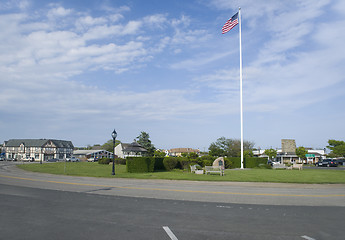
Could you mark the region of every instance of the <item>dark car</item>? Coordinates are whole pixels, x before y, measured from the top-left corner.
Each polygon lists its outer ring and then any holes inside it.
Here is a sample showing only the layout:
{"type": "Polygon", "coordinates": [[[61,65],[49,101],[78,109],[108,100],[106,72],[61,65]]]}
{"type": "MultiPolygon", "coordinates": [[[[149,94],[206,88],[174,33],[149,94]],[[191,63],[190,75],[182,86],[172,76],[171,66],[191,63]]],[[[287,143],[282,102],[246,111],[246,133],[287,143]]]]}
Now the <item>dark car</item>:
{"type": "Polygon", "coordinates": [[[52,158],[50,159],[46,159],[46,162],[58,162],[59,160],[60,159],[52,158]]]}
{"type": "Polygon", "coordinates": [[[328,166],[331,167],[337,167],[338,165],[338,164],[337,160],[330,160],[328,166]]]}
{"type": "Polygon", "coordinates": [[[336,160],[330,159],[325,159],[321,161],[320,160],[317,164],[316,162],[316,166],[321,167],[336,167],[338,166],[338,162],[336,160]]]}
{"type": "Polygon", "coordinates": [[[345,159],[337,159],[338,165],[343,166],[345,166],[345,165],[344,162],[345,164],[345,159]]]}

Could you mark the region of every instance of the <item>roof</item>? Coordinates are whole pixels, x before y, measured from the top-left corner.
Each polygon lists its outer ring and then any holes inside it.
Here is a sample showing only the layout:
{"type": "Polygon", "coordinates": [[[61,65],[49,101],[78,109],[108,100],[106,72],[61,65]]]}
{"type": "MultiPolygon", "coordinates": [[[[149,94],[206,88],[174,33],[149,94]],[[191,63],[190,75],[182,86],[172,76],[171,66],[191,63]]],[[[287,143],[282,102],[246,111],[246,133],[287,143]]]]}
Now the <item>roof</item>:
{"type": "Polygon", "coordinates": [[[185,153],[196,152],[200,152],[200,150],[199,149],[185,148],[176,148],[168,150],[168,152],[173,153],[185,153]]]}
{"type": "Polygon", "coordinates": [[[96,153],[101,152],[105,151],[103,152],[109,152],[105,150],[76,150],[72,152],[74,153],[72,154],[79,155],[86,155],[96,153]]]}
{"type": "Polygon", "coordinates": [[[136,142],[132,142],[134,143],[128,144],[126,147],[124,143],[123,145],[124,149],[121,151],[126,152],[147,152],[147,150],[141,146],[141,145],[136,142]]]}
{"type": "Polygon", "coordinates": [[[5,142],[5,147],[18,147],[22,144],[26,145],[24,146],[27,147],[42,147],[46,144],[51,141],[57,148],[74,148],[74,147],[71,141],[60,140],[52,139],[11,139],[5,142]]]}

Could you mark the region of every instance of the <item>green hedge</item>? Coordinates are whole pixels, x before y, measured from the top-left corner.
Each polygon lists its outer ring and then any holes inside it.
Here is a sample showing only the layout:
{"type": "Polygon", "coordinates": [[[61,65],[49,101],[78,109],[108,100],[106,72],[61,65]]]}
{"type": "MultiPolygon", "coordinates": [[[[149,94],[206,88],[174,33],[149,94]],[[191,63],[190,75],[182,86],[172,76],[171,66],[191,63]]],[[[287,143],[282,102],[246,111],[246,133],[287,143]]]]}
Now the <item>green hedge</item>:
{"type": "Polygon", "coordinates": [[[126,166],[127,172],[132,173],[154,172],[155,162],[155,158],[151,157],[130,157],[126,159],[126,166]]]}
{"type": "Polygon", "coordinates": [[[231,168],[240,168],[241,166],[241,158],[239,157],[229,157],[225,158],[225,164],[226,166],[224,167],[229,168],[229,166],[226,165],[230,165],[230,169],[231,168]]]}
{"type": "Polygon", "coordinates": [[[154,171],[159,170],[165,170],[165,168],[163,163],[164,157],[155,157],[154,170],[154,171]]]}
{"type": "Polygon", "coordinates": [[[249,158],[245,158],[245,168],[255,168],[259,167],[260,164],[267,164],[267,160],[266,158],[250,157],[249,158]]]}
{"type": "Polygon", "coordinates": [[[109,158],[102,158],[98,160],[98,163],[101,164],[109,164],[112,160],[109,158]]]}
{"type": "MultiPolygon", "coordinates": [[[[189,166],[194,164],[198,164],[202,166],[202,167],[212,165],[213,161],[212,159],[202,160],[201,158],[195,159],[190,159],[186,157],[167,157],[163,158],[145,157],[131,157],[126,159],[127,172],[132,173],[152,172],[162,170],[172,171],[175,168],[177,168],[185,170],[189,170],[189,166]]],[[[267,163],[267,159],[265,158],[250,157],[244,159],[244,168],[256,168],[263,165],[267,163]]],[[[241,168],[241,157],[230,157],[228,158],[224,158],[225,162],[225,169],[236,168],[241,168]]],[[[109,164],[110,159],[104,159],[104,164],[109,164]]],[[[100,159],[99,163],[103,163],[100,159]]]]}
{"type": "MultiPolygon", "coordinates": [[[[267,160],[266,158],[250,157],[244,159],[244,168],[254,168],[259,167],[260,164],[267,164],[267,160]]],[[[228,157],[230,158],[225,158],[225,167],[228,168],[241,168],[241,158],[239,157],[228,157]]]]}

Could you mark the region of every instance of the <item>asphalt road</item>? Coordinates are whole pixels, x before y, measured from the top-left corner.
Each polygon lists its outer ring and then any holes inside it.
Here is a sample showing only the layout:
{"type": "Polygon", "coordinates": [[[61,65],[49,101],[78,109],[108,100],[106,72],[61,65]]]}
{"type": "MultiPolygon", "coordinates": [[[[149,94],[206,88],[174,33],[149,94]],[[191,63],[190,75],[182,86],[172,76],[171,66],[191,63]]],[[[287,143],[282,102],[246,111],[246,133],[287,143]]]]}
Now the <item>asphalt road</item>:
{"type": "Polygon", "coordinates": [[[316,185],[225,183],[133,180],[129,179],[102,179],[59,176],[26,172],[18,169],[9,163],[0,163],[0,239],[168,239],[325,239],[344,239],[345,189],[344,185],[316,185]]]}
{"type": "Polygon", "coordinates": [[[189,201],[167,200],[147,198],[124,197],[85,193],[81,193],[4,185],[0,184],[0,219],[1,239],[108,239],[172,239],[162,227],[168,227],[177,239],[298,239],[344,239],[344,215],[345,211],[343,207],[320,207],[276,206],[240,204],[230,204],[189,201]]]}

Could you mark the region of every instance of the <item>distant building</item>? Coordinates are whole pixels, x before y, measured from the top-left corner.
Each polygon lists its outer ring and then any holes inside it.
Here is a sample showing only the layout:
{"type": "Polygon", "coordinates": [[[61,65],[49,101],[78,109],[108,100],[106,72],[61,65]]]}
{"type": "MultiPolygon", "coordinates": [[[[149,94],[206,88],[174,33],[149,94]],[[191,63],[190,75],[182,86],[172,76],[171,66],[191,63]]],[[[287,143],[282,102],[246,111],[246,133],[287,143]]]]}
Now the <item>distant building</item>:
{"type": "Polygon", "coordinates": [[[73,153],[74,156],[82,160],[93,159],[107,158],[111,158],[113,157],[113,153],[105,150],[99,149],[101,150],[74,150],[73,153]]]}
{"type": "Polygon", "coordinates": [[[115,148],[115,155],[120,158],[133,157],[140,157],[144,155],[148,151],[144,148],[138,143],[134,141],[134,142],[130,144],[128,143],[122,143],[118,144],[115,148]]]}
{"type": "Polygon", "coordinates": [[[281,149],[283,153],[291,154],[295,154],[296,150],[296,143],[294,139],[281,139],[281,148],[283,149],[281,149]]]}
{"type": "Polygon", "coordinates": [[[71,141],[60,140],[50,139],[11,139],[4,142],[2,149],[3,152],[5,152],[6,159],[11,159],[21,161],[43,161],[51,159],[62,159],[71,157],[74,147],[71,141]]]}
{"type": "Polygon", "coordinates": [[[166,155],[169,156],[178,157],[182,156],[182,153],[184,153],[188,154],[194,152],[192,153],[197,153],[198,155],[200,154],[200,150],[199,149],[185,148],[173,148],[175,149],[166,150],[166,155]]]}
{"type": "MultiPolygon", "coordinates": [[[[301,162],[308,164],[313,164],[321,160],[326,157],[325,149],[319,149],[305,148],[308,152],[307,156],[306,154],[306,159],[300,159],[296,154],[296,143],[294,139],[282,139],[281,142],[281,147],[280,149],[276,149],[277,151],[276,161],[278,161],[282,163],[301,162]]],[[[265,149],[259,149],[253,151],[253,155],[259,157],[268,157],[265,153],[264,155],[265,149]]]]}

